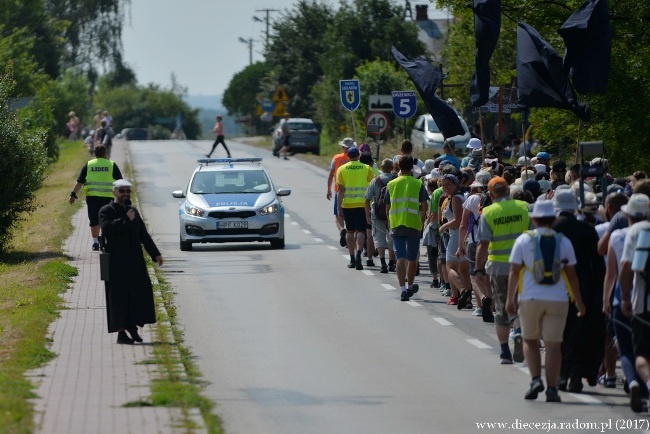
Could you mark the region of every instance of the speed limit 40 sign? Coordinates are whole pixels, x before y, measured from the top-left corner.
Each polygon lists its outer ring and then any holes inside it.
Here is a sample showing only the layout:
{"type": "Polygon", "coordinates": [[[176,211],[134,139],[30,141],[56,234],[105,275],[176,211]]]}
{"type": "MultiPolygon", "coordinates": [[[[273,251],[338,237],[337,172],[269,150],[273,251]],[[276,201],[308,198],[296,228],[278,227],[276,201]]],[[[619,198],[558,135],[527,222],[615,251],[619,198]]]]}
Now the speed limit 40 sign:
{"type": "Polygon", "coordinates": [[[383,112],[370,112],[366,117],[365,122],[367,126],[375,126],[379,134],[383,134],[388,130],[389,124],[389,119],[388,115],[383,112]]]}

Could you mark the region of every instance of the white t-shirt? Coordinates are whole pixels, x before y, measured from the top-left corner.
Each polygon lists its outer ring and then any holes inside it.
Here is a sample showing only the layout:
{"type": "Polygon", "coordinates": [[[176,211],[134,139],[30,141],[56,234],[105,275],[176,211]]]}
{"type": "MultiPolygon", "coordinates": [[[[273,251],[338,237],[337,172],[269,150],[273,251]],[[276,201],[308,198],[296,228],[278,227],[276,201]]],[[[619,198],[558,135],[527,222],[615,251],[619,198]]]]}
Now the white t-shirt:
{"type": "MultiPolygon", "coordinates": [[[[519,295],[519,300],[569,301],[569,297],[567,288],[563,277],[555,285],[542,285],[535,282],[533,274],[528,270],[532,268],[535,258],[534,246],[532,237],[526,233],[522,233],[515,241],[509,260],[510,264],[521,264],[525,265],[523,279],[523,287],[519,295]]],[[[569,239],[561,236],[560,255],[561,259],[565,265],[576,265],[575,252],[569,239]]],[[[555,234],[554,230],[547,228],[537,228],[536,230],[543,234],[555,234]]]]}
{"type": "MultiPolygon", "coordinates": [[[[643,222],[638,222],[629,227],[625,239],[621,262],[627,262],[632,263],[633,261],[637,240],[639,235],[642,230],[650,229],[650,221],[641,221],[643,222]]],[[[641,272],[635,271],[634,276],[633,287],[631,297],[632,308],[634,314],[639,314],[643,313],[644,303],[644,294],[648,301],[648,307],[650,310],[650,297],[646,291],[646,283],[641,272]]]]}
{"type": "MultiPolygon", "coordinates": [[[[479,209],[481,198],[481,194],[474,194],[467,197],[467,198],[463,204],[463,208],[473,213],[476,220],[478,222],[479,214],[479,209]]],[[[469,242],[478,241],[477,233],[478,231],[478,224],[475,224],[468,233],[469,242]]]]}

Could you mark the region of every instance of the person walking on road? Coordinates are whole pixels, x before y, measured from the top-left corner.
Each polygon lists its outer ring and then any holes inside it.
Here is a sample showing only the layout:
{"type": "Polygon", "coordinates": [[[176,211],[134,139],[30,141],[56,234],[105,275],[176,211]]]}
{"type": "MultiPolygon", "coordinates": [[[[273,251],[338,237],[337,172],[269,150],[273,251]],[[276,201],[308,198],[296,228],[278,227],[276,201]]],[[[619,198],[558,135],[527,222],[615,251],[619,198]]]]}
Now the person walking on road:
{"type": "Polygon", "coordinates": [[[112,183],[116,180],[122,179],[122,175],[117,164],[107,158],[106,153],[106,148],[102,145],[97,145],[94,150],[95,158],[89,161],[82,168],[75,184],[69,198],[69,203],[73,204],[78,197],[77,194],[83,186],[86,199],[87,209],[93,242],[91,250],[98,251],[100,247],[99,242],[100,229],[98,213],[101,208],[112,201],[113,196],[112,191],[112,183]]]}
{"type": "MultiPolygon", "coordinates": [[[[516,239],[530,227],[530,221],[527,204],[522,201],[511,199],[509,185],[505,179],[497,176],[488,181],[488,190],[493,203],[483,209],[482,216],[479,222],[478,237],[479,243],[477,247],[475,273],[486,274],[490,275],[490,282],[495,305],[495,325],[497,337],[501,347],[500,364],[512,364],[513,360],[517,362],[524,362],[522,334],[517,333],[514,337],[514,357],[511,352],[508,343],[511,319],[506,310],[506,305],[508,285],[508,278],[510,270],[510,253],[516,239]]],[[[483,310],[490,309],[487,296],[482,306],[483,310]]]]}
{"type": "Polygon", "coordinates": [[[344,219],[347,230],[346,242],[350,256],[350,262],[347,268],[355,268],[363,271],[363,266],[361,256],[365,243],[366,231],[365,194],[370,181],[375,177],[371,167],[358,161],[360,154],[358,147],[351,147],[346,151],[350,161],[339,168],[336,174],[336,181],[339,188],[338,200],[338,216],[344,219]]]}
{"type": "Polygon", "coordinates": [[[514,316],[517,312],[514,296],[519,293],[519,307],[518,311],[521,323],[524,353],[532,379],[529,390],[525,393],[525,399],[534,400],[545,388],[541,375],[541,360],[539,342],[543,335],[545,349],[545,366],[547,385],[546,402],[561,402],[558,391],[562,354],[561,346],[564,328],[569,310],[569,297],[574,298],[577,309],[577,316],[585,315],[585,306],[582,301],[576,270],[576,259],[573,247],[569,239],[558,234],[551,228],[556,218],[553,202],[549,200],[536,201],[530,216],[537,229],[524,233],[516,239],[509,259],[510,267],[506,308],[508,314],[514,316]],[[553,269],[556,279],[547,277],[546,257],[542,257],[544,270],[540,270],[535,262],[539,260],[536,255],[538,243],[541,252],[541,238],[545,238],[546,249],[554,259],[559,259],[557,269],[553,269]]]}
{"type": "Polygon", "coordinates": [[[137,326],[142,327],[146,324],[154,324],[156,320],[153,291],[142,250],[142,246],[160,267],[163,263],[163,258],[150,235],[137,209],[132,207],[130,198],[132,183],[122,179],[114,182],[112,192],[115,199],[100,209],[99,217],[102,233],[104,251],[110,254],[109,280],[105,282],[106,290],[108,333],[118,332],[117,344],[131,344],[135,341],[142,342],[137,326]],[[127,330],[131,337],[126,334],[127,330]]]}
{"type": "Polygon", "coordinates": [[[282,134],[283,146],[279,150],[277,155],[278,159],[282,154],[285,161],[289,159],[287,155],[290,151],[290,127],[289,122],[290,114],[286,112],[284,116],[280,123],[280,127],[282,134]]]}
{"type": "MultiPolygon", "coordinates": [[[[330,169],[327,182],[327,192],[326,196],[327,200],[332,200],[332,184],[335,180],[336,174],[339,168],[350,161],[349,157],[347,155],[347,150],[356,145],[352,138],[345,138],[338,143],[342,148],[342,152],[334,156],[330,164],[330,169]]],[[[335,221],[340,237],[340,243],[341,247],[347,247],[345,223],[343,218],[339,217],[338,212],[338,193],[339,189],[338,184],[334,183],[334,211],[335,221]]]]}
{"type": "Polygon", "coordinates": [[[227,152],[228,158],[231,158],[231,154],[225,142],[224,129],[223,125],[222,116],[216,116],[216,121],[212,131],[216,133],[216,138],[214,143],[213,143],[211,151],[205,156],[210,158],[212,154],[215,150],[218,145],[221,144],[227,152]]]}
{"type": "Polygon", "coordinates": [[[385,253],[388,248],[389,262],[394,265],[395,259],[393,248],[393,241],[388,228],[388,222],[386,210],[386,205],[384,200],[387,189],[387,184],[396,177],[392,172],[393,168],[393,161],[390,159],[384,159],[381,164],[381,173],[372,180],[369,185],[365,195],[365,202],[366,222],[372,226],[372,236],[374,245],[378,251],[381,266],[380,273],[388,273],[389,270],[386,262],[385,253]],[[384,193],[384,197],[382,197],[382,189],[384,193]]]}
{"type": "Polygon", "coordinates": [[[411,175],[414,164],[413,157],[407,154],[399,157],[398,162],[400,176],[388,183],[386,198],[389,228],[392,236],[397,264],[396,271],[401,293],[400,301],[408,301],[412,295],[418,292],[419,286],[414,283],[417,265],[421,234],[428,207],[428,194],[421,180],[415,178],[411,175]]]}

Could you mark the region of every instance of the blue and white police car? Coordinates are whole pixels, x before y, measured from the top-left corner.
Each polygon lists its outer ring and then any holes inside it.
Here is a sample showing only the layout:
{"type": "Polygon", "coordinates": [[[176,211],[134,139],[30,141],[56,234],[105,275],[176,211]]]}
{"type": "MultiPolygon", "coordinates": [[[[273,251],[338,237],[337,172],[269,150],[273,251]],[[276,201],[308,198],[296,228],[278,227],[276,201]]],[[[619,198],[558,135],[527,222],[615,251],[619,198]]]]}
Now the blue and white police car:
{"type": "Polygon", "coordinates": [[[284,208],[281,197],[290,195],[291,190],[287,188],[276,188],[267,172],[261,163],[262,158],[227,158],[221,159],[203,158],[196,161],[201,164],[194,170],[186,189],[172,192],[174,198],[185,199],[181,204],[179,210],[180,236],[180,250],[190,251],[194,243],[253,242],[270,242],[273,248],[282,249],[285,245],[284,222],[284,208]]]}

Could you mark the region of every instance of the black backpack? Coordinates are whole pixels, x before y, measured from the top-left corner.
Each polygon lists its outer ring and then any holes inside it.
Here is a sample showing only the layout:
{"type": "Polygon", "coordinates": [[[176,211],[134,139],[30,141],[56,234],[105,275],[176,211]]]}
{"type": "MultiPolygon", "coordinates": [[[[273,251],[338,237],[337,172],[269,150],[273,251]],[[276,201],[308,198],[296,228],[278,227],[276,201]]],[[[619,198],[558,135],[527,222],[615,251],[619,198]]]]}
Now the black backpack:
{"type": "Polygon", "coordinates": [[[379,194],[375,199],[373,203],[373,208],[376,219],[385,221],[389,219],[388,218],[386,207],[386,195],[387,185],[381,180],[380,176],[377,176],[377,181],[380,186],[380,190],[379,194]]]}

